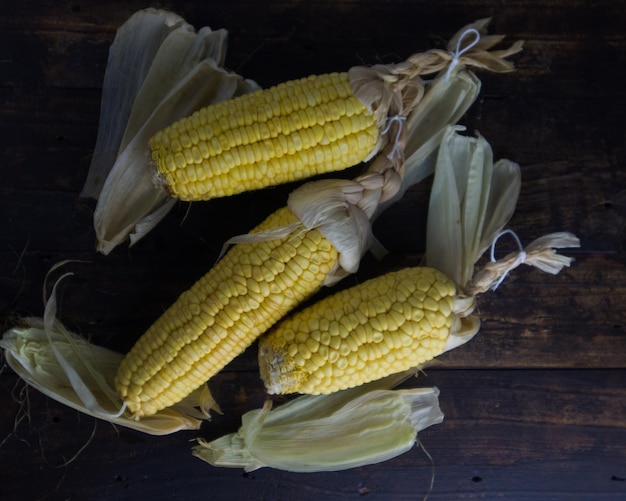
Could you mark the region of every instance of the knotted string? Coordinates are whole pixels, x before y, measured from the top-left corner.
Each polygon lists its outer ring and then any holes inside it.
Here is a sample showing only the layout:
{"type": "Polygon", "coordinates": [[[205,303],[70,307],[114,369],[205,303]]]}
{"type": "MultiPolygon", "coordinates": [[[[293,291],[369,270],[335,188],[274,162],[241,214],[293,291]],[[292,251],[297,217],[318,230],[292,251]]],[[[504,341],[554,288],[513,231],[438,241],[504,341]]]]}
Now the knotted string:
{"type": "Polygon", "coordinates": [[[386,125],[382,132],[382,135],[388,134],[394,121],[398,126],[396,136],[393,142],[393,148],[387,156],[388,159],[392,160],[395,158],[402,158],[404,154],[403,149],[400,144],[404,125],[406,121],[407,117],[399,115],[395,115],[388,118],[386,125]]]}
{"type": "Polygon", "coordinates": [[[457,42],[455,51],[446,73],[445,79],[447,82],[455,67],[459,64],[461,56],[465,54],[475,46],[477,45],[481,37],[480,32],[474,28],[470,28],[462,33],[457,42]],[[474,34],[474,40],[465,47],[461,49],[461,45],[463,41],[467,36],[474,34]]]}
{"type": "Polygon", "coordinates": [[[516,257],[505,269],[500,277],[492,287],[492,290],[496,290],[506,277],[511,270],[516,268],[526,261],[526,253],[519,238],[514,231],[507,229],[499,233],[494,239],[491,246],[491,253],[490,258],[492,263],[496,263],[495,254],[495,246],[502,235],[509,234],[513,236],[520,250],[516,257]]]}
{"type": "Polygon", "coordinates": [[[523,249],[517,234],[510,230],[505,230],[497,235],[491,245],[491,262],[486,264],[473,278],[466,291],[470,297],[483,293],[490,289],[495,290],[510,271],[522,264],[532,266],[551,274],[557,274],[566,266],[570,266],[573,258],[558,254],[556,249],[563,248],[572,248],[580,246],[580,241],[575,235],[565,232],[559,232],[546,235],[537,239],[523,249]],[[497,240],[508,232],[515,238],[520,250],[499,260],[495,259],[494,250],[497,240]]]}

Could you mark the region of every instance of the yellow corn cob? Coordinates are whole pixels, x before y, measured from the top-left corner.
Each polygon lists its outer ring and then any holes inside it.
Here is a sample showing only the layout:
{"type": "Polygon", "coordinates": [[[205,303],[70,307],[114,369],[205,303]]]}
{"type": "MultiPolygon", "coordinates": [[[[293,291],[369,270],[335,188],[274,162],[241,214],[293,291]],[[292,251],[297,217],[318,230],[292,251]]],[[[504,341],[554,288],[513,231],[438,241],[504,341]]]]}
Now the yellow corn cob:
{"type": "Polygon", "coordinates": [[[153,160],[171,195],[183,200],[204,200],[302,179],[318,174],[344,169],[364,161],[373,153],[379,138],[377,119],[352,93],[348,73],[332,73],[286,82],[271,88],[254,92],[204,108],[177,122],[155,135],[150,141],[153,160]]]}
{"type": "MultiPolygon", "coordinates": [[[[204,383],[251,344],[255,339],[296,305],[318,290],[338,259],[337,250],[316,230],[295,232],[287,237],[254,243],[236,245],[202,278],[187,291],[148,329],[122,361],[115,378],[116,389],[132,413],[137,417],[150,415],[179,401],[204,383]]],[[[286,206],[269,217],[252,232],[288,226],[298,220],[286,206]]]]}
{"type": "Polygon", "coordinates": [[[390,273],[334,294],[280,322],[259,342],[259,360],[261,376],[269,393],[274,394],[294,393],[324,394],[355,386],[418,366],[443,352],[453,324],[453,307],[457,286],[443,274],[433,268],[417,267],[390,273]]]}

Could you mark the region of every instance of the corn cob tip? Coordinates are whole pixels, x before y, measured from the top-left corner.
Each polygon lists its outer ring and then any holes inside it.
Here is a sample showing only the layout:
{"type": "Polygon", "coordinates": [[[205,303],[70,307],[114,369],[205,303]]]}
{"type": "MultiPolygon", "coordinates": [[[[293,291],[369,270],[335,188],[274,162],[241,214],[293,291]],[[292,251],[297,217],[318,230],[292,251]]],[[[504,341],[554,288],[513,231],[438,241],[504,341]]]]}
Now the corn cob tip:
{"type": "Polygon", "coordinates": [[[268,394],[273,395],[295,393],[308,380],[308,374],[301,370],[298,370],[294,362],[293,358],[289,357],[281,350],[269,343],[262,342],[259,346],[259,359],[264,361],[260,365],[260,375],[268,394]]]}
{"type": "Polygon", "coordinates": [[[418,267],[401,270],[367,281],[359,286],[343,290],[299,312],[276,325],[259,342],[259,366],[262,379],[269,394],[303,393],[310,394],[324,394],[360,385],[385,376],[420,366],[445,351],[457,317],[455,310],[456,286],[443,273],[431,268],[418,267]]]}

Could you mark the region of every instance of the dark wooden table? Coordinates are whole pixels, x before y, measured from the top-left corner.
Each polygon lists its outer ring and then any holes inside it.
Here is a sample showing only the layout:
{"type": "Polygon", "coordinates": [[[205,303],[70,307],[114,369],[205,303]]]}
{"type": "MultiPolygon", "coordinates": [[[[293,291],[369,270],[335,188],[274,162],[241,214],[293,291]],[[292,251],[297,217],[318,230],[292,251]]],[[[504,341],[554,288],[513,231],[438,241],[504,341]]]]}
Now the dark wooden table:
{"type": "MultiPolygon", "coordinates": [[[[481,333],[467,345],[447,354],[415,384],[439,386],[445,421],[419,435],[434,462],[435,480],[430,499],[626,499],[626,197],[623,71],[624,66],[626,11],[624,1],[387,1],[361,0],[255,2],[242,0],[158,2],[155,6],[177,11],[198,28],[206,25],[231,31],[227,66],[265,86],[296,77],[348,68],[358,63],[397,62],[415,51],[441,46],[459,27],[478,18],[494,16],[491,32],[526,41],[524,53],[515,57],[518,72],[506,75],[482,74],[482,96],[461,121],[471,130],[479,130],[491,143],[497,157],[508,157],[522,164],[523,183],[518,207],[510,225],[526,243],[547,232],[574,231],[583,241],[573,266],[555,277],[521,267],[497,291],[480,297],[481,333]]],[[[26,0],[5,3],[0,20],[0,312],[3,332],[22,316],[42,314],[42,282],[51,265],[66,258],[87,261],[68,265],[75,274],[60,290],[60,317],[69,328],[109,347],[125,352],[166,306],[214,263],[224,239],[247,230],[284,202],[293,185],[190,206],[181,203],[152,234],[134,247],[122,246],[106,257],[94,253],[93,202],[79,198],[96,137],[102,80],[109,46],[119,25],[146,4],[135,0],[99,2],[26,0]]],[[[335,473],[293,474],[264,468],[246,475],[241,470],[212,468],[189,454],[196,432],[156,438],[95,421],[27,389],[6,366],[0,375],[0,500],[209,499],[315,500],[324,499],[420,500],[428,491],[432,472],[431,462],[419,447],[387,463],[335,473]]],[[[367,256],[357,277],[345,284],[420,260],[428,184],[414,188],[376,223],[376,234],[393,253],[380,263],[367,256]]],[[[237,429],[243,412],[261,406],[265,396],[257,373],[255,345],[214,378],[212,387],[225,413],[203,426],[202,435],[211,438],[237,429]]]]}

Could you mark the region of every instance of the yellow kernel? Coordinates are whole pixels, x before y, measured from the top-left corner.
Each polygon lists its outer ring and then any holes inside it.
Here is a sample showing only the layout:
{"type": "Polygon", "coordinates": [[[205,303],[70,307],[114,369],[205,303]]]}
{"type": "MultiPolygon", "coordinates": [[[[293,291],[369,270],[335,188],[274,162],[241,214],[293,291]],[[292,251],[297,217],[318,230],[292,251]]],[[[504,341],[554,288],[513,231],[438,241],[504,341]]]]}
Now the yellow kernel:
{"type": "Polygon", "coordinates": [[[423,277],[418,280],[418,281],[416,285],[417,289],[425,293],[427,293],[431,286],[431,283],[423,277]]]}
{"type": "MultiPolygon", "coordinates": [[[[330,360],[331,364],[325,364],[320,367],[320,370],[324,377],[329,378],[333,377],[333,363],[337,360],[339,355],[337,353],[337,358],[336,356],[335,360],[330,360]]],[[[331,357],[332,359],[332,355],[331,353],[331,357]]]]}
{"type": "Polygon", "coordinates": [[[338,359],[335,365],[337,368],[341,370],[345,369],[348,365],[348,361],[346,357],[342,357],[338,359]]]}
{"type": "Polygon", "coordinates": [[[309,337],[306,341],[306,343],[305,343],[307,347],[311,353],[316,353],[319,348],[320,344],[311,337],[309,337]]]}
{"type": "Polygon", "coordinates": [[[303,358],[308,360],[311,356],[312,354],[310,350],[308,348],[306,344],[299,344],[298,347],[298,351],[299,353],[303,358]]]}
{"type": "Polygon", "coordinates": [[[316,369],[320,367],[325,363],[325,359],[318,353],[313,353],[311,357],[310,362],[315,369],[316,369]]]}
{"type": "Polygon", "coordinates": [[[420,307],[418,307],[413,309],[411,317],[411,320],[415,322],[421,322],[424,317],[424,310],[420,307]]]}
{"type": "Polygon", "coordinates": [[[450,317],[450,316],[452,312],[452,302],[450,298],[445,298],[438,303],[440,313],[445,317],[450,317]]]}
{"type": "Polygon", "coordinates": [[[306,360],[300,353],[297,353],[293,358],[295,366],[300,367],[304,367],[306,360]]]}
{"type": "Polygon", "coordinates": [[[423,304],[423,308],[430,311],[431,312],[437,312],[439,309],[439,303],[429,296],[425,299],[423,304]]]}
{"type": "Polygon", "coordinates": [[[341,336],[337,335],[338,336],[332,336],[329,344],[330,348],[334,350],[338,350],[341,345],[342,340],[341,336]]]}
{"type": "Polygon", "coordinates": [[[319,355],[323,357],[324,359],[328,359],[329,355],[329,349],[327,346],[321,345],[320,344],[318,351],[319,355]]]}
{"type": "Polygon", "coordinates": [[[369,353],[367,347],[367,345],[362,345],[357,352],[358,355],[360,359],[366,362],[370,360],[369,353]]]}
{"type": "Polygon", "coordinates": [[[350,367],[354,367],[356,366],[359,359],[358,355],[358,351],[354,351],[347,355],[347,360],[350,367]]]}
{"type": "Polygon", "coordinates": [[[297,343],[300,344],[305,344],[308,339],[308,332],[298,331],[295,337],[297,343]]]}
{"type": "Polygon", "coordinates": [[[295,338],[295,332],[291,329],[286,329],[286,330],[282,332],[282,336],[285,341],[289,342],[293,342],[295,338]]]}
{"type": "Polygon", "coordinates": [[[426,317],[424,317],[418,322],[417,323],[421,332],[427,333],[431,331],[432,329],[432,325],[426,317]]]}
{"type": "Polygon", "coordinates": [[[287,353],[289,357],[293,357],[292,358],[296,356],[298,352],[298,345],[296,344],[290,344],[288,347],[287,353]]]}

